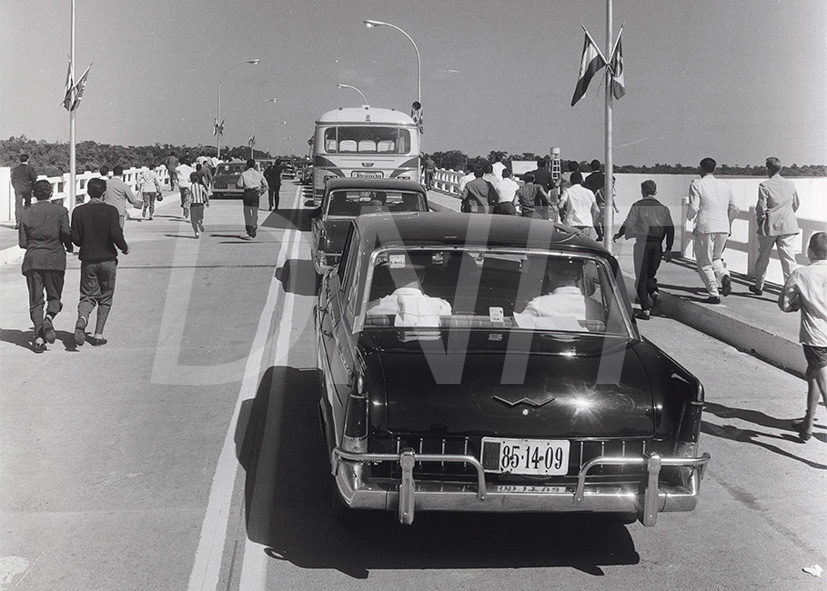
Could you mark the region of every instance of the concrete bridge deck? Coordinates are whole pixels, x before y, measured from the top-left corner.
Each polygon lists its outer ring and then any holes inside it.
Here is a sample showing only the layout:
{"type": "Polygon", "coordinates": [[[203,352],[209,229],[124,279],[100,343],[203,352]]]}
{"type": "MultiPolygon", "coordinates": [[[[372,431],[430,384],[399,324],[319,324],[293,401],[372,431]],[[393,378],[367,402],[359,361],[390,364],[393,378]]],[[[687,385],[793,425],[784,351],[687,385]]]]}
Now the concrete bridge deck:
{"type": "MultiPolygon", "coordinates": [[[[663,297],[661,313],[668,315],[740,350],[754,355],[796,375],[803,375],[806,366],[798,339],[799,315],[782,313],[777,306],[778,290],[770,286],[761,298],[755,296],[746,289],[750,282],[747,277],[733,274],[733,293],[718,305],[705,304],[706,293],[692,261],[675,260],[661,265],[658,275],[663,297]]],[[[17,246],[17,233],[10,222],[0,225],[0,264],[19,264],[23,252],[17,246]]],[[[627,286],[632,294],[634,273],[631,242],[620,241],[616,245],[615,254],[618,258],[627,280],[627,286]]],[[[429,199],[435,209],[459,211],[459,200],[455,197],[430,190],[429,199]]],[[[178,203],[177,192],[164,192],[165,199],[155,207],[164,209],[178,203]]],[[[130,215],[140,217],[139,209],[130,209],[130,215]]]]}

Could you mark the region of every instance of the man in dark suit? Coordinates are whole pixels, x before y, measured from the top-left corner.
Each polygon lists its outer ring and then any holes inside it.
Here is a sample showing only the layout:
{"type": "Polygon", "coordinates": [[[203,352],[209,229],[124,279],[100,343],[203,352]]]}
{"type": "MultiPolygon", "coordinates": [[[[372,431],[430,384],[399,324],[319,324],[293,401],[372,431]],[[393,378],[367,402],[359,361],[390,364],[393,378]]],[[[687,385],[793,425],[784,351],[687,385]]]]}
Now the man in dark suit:
{"type": "Polygon", "coordinates": [[[52,187],[50,181],[42,180],[34,183],[33,192],[37,202],[22,212],[18,233],[19,247],[26,250],[22,265],[22,272],[26,278],[29,295],[30,316],[34,326],[34,336],[33,349],[35,353],[43,353],[46,343],[54,343],[56,337],[52,321],[62,308],[61,302],[66,264],[66,251],[71,252],[73,248],[71,240],[68,212],[65,207],[49,200],[52,194],[52,187]],[[44,318],[44,303],[46,307],[46,314],[44,318]],[[46,297],[44,302],[44,290],[46,297]]]}
{"type": "Polygon", "coordinates": [[[30,208],[33,186],[37,179],[37,175],[32,167],[28,162],[29,158],[28,154],[20,154],[20,164],[11,171],[11,181],[15,195],[15,229],[19,229],[21,214],[24,208],[30,208]]]}
{"type": "Polygon", "coordinates": [[[102,337],[105,324],[110,311],[115,287],[117,259],[116,247],[125,255],[129,253],[129,248],[124,238],[117,209],[103,202],[102,198],[106,190],[106,182],[102,179],[90,179],[87,186],[89,202],[74,209],[72,216],[72,241],[80,248],[78,257],[81,261],[80,298],[74,336],[77,346],[83,345],[86,339],[85,332],[91,312],[98,306],[95,334],[91,343],[96,346],[105,345],[107,341],[102,337]]]}

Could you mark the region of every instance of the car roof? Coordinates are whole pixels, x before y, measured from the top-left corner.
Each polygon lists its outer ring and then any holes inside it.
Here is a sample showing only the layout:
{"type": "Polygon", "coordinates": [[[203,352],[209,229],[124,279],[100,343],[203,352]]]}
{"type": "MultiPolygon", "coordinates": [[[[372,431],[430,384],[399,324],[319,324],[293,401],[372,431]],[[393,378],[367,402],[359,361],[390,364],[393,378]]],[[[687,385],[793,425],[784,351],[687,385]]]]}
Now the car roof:
{"type": "Polygon", "coordinates": [[[518,216],[448,212],[368,214],[354,219],[364,248],[371,250],[380,246],[489,246],[546,249],[550,248],[585,252],[608,258],[611,254],[600,244],[571,227],[541,219],[525,218],[518,216]]]}
{"type": "Polygon", "coordinates": [[[379,179],[357,178],[335,178],[328,181],[326,187],[326,191],[340,190],[344,189],[383,190],[415,191],[425,193],[424,187],[415,181],[383,178],[379,179]]]}

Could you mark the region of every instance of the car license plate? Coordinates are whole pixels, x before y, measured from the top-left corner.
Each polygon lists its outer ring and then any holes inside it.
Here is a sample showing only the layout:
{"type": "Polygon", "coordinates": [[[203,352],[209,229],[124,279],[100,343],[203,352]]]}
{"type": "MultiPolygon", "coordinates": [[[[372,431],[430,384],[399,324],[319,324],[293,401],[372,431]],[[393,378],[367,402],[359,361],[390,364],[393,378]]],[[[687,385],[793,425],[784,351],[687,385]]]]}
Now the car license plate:
{"type": "Polygon", "coordinates": [[[570,440],[545,440],[482,438],[482,461],[483,467],[486,472],[552,476],[557,475],[567,475],[569,463],[570,440]]]}
{"type": "Polygon", "coordinates": [[[353,177],[364,178],[382,178],[383,176],[382,172],[376,171],[354,171],[352,174],[353,177]]]}

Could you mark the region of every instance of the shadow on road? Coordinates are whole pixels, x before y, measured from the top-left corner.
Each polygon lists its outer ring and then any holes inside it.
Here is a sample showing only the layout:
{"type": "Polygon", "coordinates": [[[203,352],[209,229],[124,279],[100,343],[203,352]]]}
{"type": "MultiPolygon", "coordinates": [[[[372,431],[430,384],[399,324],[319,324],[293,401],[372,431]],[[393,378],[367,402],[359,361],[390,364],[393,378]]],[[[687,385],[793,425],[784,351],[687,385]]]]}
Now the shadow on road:
{"type": "MultiPolygon", "coordinates": [[[[791,425],[791,419],[778,419],[756,410],[735,408],[728,407],[707,401],[704,405],[704,411],[712,414],[722,419],[738,419],[768,429],[764,431],[739,428],[733,425],[719,425],[706,421],[702,421],[701,429],[703,433],[733,441],[748,443],[761,447],[773,453],[801,462],[810,467],[821,470],[827,470],[827,466],[795,455],[762,439],[797,442],[799,438],[791,425]],[[790,431],[779,435],[768,431],[770,430],[790,431]]],[[[827,443],[827,433],[814,433],[814,438],[827,443]]],[[[823,429],[821,425],[816,425],[818,429],[823,429]]]]}
{"type": "Polygon", "coordinates": [[[317,292],[317,287],[319,283],[319,277],[315,272],[313,264],[311,260],[291,259],[286,261],[283,266],[276,270],[276,278],[281,281],[285,292],[299,295],[314,296],[317,292]]]}
{"type": "Polygon", "coordinates": [[[311,228],[310,210],[306,209],[280,209],[270,212],[261,212],[260,217],[266,215],[260,225],[263,227],[278,229],[287,229],[296,228],[302,232],[309,232],[311,228]]]}
{"type": "Polygon", "coordinates": [[[639,557],[627,528],[613,520],[573,515],[545,515],[418,513],[414,526],[399,526],[394,512],[366,512],[361,522],[343,526],[332,516],[333,484],[318,422],[317,399],[318,379],[316,370],[274,367],[265,373],[255,398],[243,409],[236,436],[239,460],[246,471],[245,494],[248,538],[268,547],[267,554],[275,560],[285,560],[301,568],[336,569],[354,578],[365,579],[373,569],[443,569],[546,567],[570,567],[598,576],[603,574],[602,566],[639,563],[639,557]]]}

